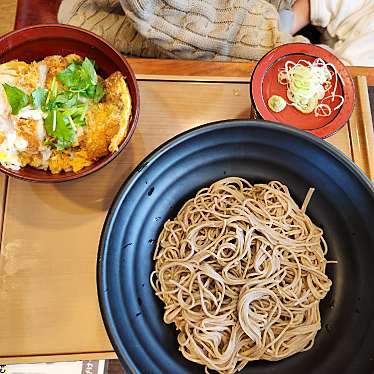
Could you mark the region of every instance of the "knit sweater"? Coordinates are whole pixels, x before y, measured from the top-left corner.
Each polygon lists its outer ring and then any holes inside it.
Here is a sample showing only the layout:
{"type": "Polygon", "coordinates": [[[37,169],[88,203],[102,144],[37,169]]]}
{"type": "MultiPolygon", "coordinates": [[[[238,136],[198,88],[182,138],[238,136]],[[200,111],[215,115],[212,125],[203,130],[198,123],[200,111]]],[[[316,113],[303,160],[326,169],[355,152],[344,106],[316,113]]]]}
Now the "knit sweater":
{"type": "Polygon", "coordinates": [[[128,55],[148,57],[165,58],[219,60],[257,60],[270,50],[278,45],[293,41],[308,42],[301,36],[295,38],[279,29],[279,10],[290,9],[294,0],[135,0],[77,0],[63,0],[58,15],[59,22],[79,26],[92,31],[104,37],[122,52],[128,55]]]}

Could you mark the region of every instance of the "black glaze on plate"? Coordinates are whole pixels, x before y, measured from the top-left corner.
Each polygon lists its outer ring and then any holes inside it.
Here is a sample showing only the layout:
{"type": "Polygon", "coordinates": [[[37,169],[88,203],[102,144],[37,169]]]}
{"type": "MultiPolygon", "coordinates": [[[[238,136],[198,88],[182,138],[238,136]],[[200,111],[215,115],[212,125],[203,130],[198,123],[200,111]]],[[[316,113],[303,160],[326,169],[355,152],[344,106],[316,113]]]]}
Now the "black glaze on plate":
{"type": "Polygon", "coordinates": [[[123,365],[128,372],[147,374],[181,374],[204,373],[203,367],[185,360],[178,350],[175,326],[163,323],[163,306],[150,287],[149,277],[153,267],[152,257],[156,241],[165,220],[175,216],[180,207],[201,188],[221,178],[229,176],[241,176],[254,183],[278,180],[287,185],[296,201],[301,204],[309,187],[317,187],[307,212],[324,230],[329,247],[328,259],[339,262],[328,266],[327,271],[333,282],[332,288],[321,304],[322,327],[311,350],[278,362],[250,362],[241,373],[262,374],[311,373],[315,374],[348,373],[370,374],[374,369],[374,186],[356,166],[339,151],[324,141],[299,130],[273,123],[261,121],[227,121],[199,127],[182,134],[164,144],[143,161],[123,185],[110,210],[102,234],[98,259],[98,291],[101,310],[106,328],[112,343],[123,365]]]}

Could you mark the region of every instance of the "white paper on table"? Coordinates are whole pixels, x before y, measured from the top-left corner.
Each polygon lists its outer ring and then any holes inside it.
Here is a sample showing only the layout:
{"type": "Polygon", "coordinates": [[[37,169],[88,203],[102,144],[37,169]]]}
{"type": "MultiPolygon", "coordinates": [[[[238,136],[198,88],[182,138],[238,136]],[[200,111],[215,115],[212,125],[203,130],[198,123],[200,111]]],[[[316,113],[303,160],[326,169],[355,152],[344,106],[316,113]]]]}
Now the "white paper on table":
{"type": "Polygon", "coordinates": [[[6,365],[4,373],[9,374],[104,374],[105,364],[105,360],[101,360],[99,361],[82,361],[68,362],[46,363],[28,364],[6,365]]]}

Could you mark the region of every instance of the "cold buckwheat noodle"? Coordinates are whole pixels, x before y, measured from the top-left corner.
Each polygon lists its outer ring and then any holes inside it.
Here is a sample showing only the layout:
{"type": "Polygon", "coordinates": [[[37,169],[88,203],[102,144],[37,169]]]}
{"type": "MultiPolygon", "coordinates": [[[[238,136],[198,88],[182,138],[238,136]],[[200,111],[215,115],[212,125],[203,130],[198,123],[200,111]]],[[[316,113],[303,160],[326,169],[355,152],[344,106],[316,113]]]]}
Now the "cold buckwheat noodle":
{"type": "Polygon", "coordinates": [[[213,370],[227,374],[241,370],[249,361],[260,360],[277,361],[312,347],[317,333],[321,326],[319,308],[319,303],[326,295],[332,283],[325,273],[327,245],[323,237],[323,231],[314,224],[305,212],[313,191],[310,189],[301,208],[293,200],[286,186],[276,181],[265,184],[252,185],[242,178],[230,177],[216,182],[209,187],[201,189],[196,196],[185,203],[175,219],[166,222],[158,240],[154,256],[155,270],[151,276],[151,283],[157,295],[165,304],[164,322],[169,324],[174,322],[179,332],[178,341],[181,352],[187,359],[206,366],[204,371],[213,370]]]}

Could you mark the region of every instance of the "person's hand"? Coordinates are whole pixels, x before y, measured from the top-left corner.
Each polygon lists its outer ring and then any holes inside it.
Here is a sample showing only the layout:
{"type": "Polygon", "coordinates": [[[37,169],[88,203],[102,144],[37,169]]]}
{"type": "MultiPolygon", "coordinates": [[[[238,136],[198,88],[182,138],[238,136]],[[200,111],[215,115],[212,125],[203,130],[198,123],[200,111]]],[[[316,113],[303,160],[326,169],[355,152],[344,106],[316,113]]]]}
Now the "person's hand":
{"type": "Polygon", "coordinates": [[[312,0],[296,0],[296,1],[293,6],[292,9],[294,13],[294,20],[291,32],[292,35],[296,34],[297,32],[310,23],[310,1],[312,0]]]}

